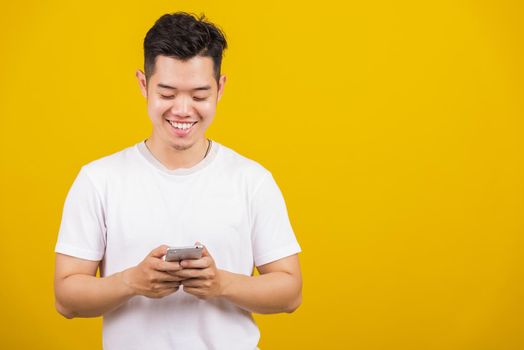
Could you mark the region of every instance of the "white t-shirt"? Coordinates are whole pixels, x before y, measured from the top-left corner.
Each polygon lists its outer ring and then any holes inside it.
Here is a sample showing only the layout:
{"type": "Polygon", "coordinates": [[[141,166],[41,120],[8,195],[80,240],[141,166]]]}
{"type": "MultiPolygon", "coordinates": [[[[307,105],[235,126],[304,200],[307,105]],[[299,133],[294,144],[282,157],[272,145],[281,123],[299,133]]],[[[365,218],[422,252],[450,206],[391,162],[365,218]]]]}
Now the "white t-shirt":
{"type": "MultiPolygon", "coordinates": [[[[300,252],[300,248],[289,221],[284,199],[270,172],[257,163],[214,141],[208,155],[192,168],[170,170],[157,160],[142,141],[121,151],[94,161],[82,167],[66,198],[55,252],[93,261],[101,261],[101,276],[107,276],[136,265],[142,261],[151,250],[163,244],[174,246],[187,246],[199,241],[206,246],[219,269],[250,276],[253,268],[300,252]]],[[[104,315],[103,328],[103,349],[256,349],[260,336],[259,331],[250,313],[222,299],[202,300],[181,290],[171,295],[157,300],[137,295],[115,310],[104,315]]]]}

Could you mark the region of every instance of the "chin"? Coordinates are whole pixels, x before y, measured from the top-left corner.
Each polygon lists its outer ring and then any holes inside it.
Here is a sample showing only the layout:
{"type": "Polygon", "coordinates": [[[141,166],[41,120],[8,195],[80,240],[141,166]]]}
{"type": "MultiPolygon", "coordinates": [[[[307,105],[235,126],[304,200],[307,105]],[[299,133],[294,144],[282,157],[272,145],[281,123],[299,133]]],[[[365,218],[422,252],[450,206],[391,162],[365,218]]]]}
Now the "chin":
{"type": "Polygon", "coordinates": [[[175,144],[171,146],[173,147],[171,148],[173,148],[178,151],[183,151],[188,149],[193,145],[185,145],[175,144]]]}
{"type": "Polygon", "coordinates": [[[195,142],[191,142],[190,140],[182,140],[186,142],[174,142],[170,143],[170,146],[174,149],[178,151],[183,151],[188,149],[194,146],[195,142]]]}

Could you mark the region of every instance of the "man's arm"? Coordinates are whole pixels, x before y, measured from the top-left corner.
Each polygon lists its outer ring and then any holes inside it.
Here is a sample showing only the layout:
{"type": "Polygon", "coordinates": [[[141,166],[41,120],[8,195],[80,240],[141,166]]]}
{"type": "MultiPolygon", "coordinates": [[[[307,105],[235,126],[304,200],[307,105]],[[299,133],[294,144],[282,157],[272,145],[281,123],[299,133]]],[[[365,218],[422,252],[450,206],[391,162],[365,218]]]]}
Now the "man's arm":
{"type": "Polygon", "coordinates": [[[202,259],[195,260],[185,260],[181,262],[182,270],[175,272],[175,275],[181,277],[184,291],[204,299],[215,297],[223,298],[250,312],[265,314],[285,312],[292,312],[300,306],[302,299],[302,278],[297,254],[263,265],[258,267],[259,276],[248,276],[217,269],[213,259],[205,247],[202,259]]]}
{"type": "Polygon", "coordinates": [[[67,318],[80,317],[94,317],[99,316],[106,312],[111,310],[132,297],[132,290],[123,283],[121,273],[114,274],[105,278],[96,278],[96,272],[98,268],[99,262],[86,260],[56,253],[55,280],[55,305],[58,312],[67,318]]]}
{"type": "Polygon", "coordinates": [[[302,301],[302,280],[298,256],[297,254],[266,264],[258,267],[259,276],[247,276],[233,273],[221,270],[220,274],[224,274],[223,280],[222,297],[249,311],[262,314],[267,314],[283,312],[293,312],[299,307],[302,301]]]}
{"type": "Polygon", "coordinates": [[[116,308],[135,295],[142,295],[152,298],[161,298],[177,291],[180,284],[180,279],[165,271],[175,272],[181,268],[177,262],[165,262],[161,258],[165,253],[167,246],[160,246],[151,252],[141,263],[136,266],[103,278],[95,277],[100,262],[81,259],[63,254],[56,254],[55,278],[55,305],[58,312],[67,318],[80,317],[97,317],[116,308]]]}

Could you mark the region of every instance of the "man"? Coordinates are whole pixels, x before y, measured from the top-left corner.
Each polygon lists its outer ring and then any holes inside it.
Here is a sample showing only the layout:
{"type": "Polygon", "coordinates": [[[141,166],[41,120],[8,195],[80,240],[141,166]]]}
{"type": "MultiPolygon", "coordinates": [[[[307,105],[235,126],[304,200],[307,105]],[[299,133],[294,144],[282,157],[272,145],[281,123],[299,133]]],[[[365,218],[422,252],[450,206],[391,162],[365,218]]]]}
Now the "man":
{"type": "Polygon", "coordinates": [[[270,172],[257,163],[216,142],[207,139],[205,133],[212,121],[226,81],[220,70],[223,50],[227,44],[222,32],[203,17],[197,18],[185,12],[163,15],[148,32],[144,41],[145,69],[136,73],[153,127],[151,136],[143,142],[83,166],[66,197],[56,249],[55,293],[57,310],[67,318],[104,316],[103,341],[105,349],[256,349],[260,333],[250,313],[292,312],[300,305],[302,280],[297,253],[301,252],[289,221],[284,200],[270,172]],[[205,246],[201,259],[170,262],[163,260],[168,246],[188,246],[198,242],[205,246]],[[252,276],[255,265],[261,275],[252,276]]]}

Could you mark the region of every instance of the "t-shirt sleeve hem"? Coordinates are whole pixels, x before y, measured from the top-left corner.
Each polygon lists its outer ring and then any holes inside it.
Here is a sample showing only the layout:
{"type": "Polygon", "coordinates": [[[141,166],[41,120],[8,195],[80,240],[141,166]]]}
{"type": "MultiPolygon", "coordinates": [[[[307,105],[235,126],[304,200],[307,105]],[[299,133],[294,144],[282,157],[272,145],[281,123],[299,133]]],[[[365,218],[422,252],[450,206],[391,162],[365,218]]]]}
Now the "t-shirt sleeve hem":
{"type": "Polygon", "coordinates": [[[101,261],[103,257],[103,252],[98,252],[82,248],[80,248],[64,243],[58,242],[55,247],[55,252],[87,260],[97,261],[101,261]]]}
{"type": "Polygon", "coordinates": [[[297,242],[291,244],[274,250],[269,253],[263,255],[258,257],[255,257],[254,261],[256,266],[260,266],[295,254],[301,252],[301,248],[297,242]]]}

